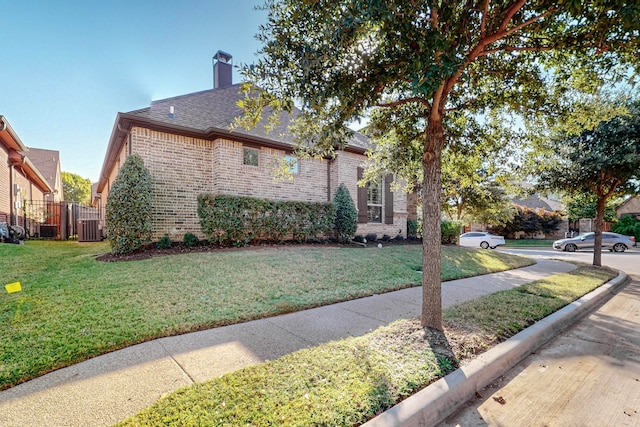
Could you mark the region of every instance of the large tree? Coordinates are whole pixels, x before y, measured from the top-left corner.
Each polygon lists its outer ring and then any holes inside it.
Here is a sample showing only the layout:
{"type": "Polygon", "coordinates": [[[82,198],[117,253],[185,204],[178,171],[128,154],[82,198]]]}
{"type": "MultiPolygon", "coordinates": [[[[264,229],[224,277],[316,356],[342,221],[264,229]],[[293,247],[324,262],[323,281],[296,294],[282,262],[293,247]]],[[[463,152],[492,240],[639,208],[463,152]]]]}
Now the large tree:
{"type": "Polygon", "coordinates": [[[293,110],[295,100],[301,109],[295,128],[301,144],[313,148],[314,154],[328,154],[347,143],[350,135],[346,124],[369,113],[372,127],[384,135],[394,134],[390,155],[395,156],[396,169],[402,171],[404,164],[418,161],[422,168],[423,272],[422,326],[442,329],[440,266],[440,237],[441,157],[446,144],[458,144],[455,122],[476,121],[480,114],[510,106],[522,112],[541,109],[552,96],[547,90],[547,80],[556,75],[563,77],[568,69],[544,70],[544,63],[564,65],[589,63],[592,73],[628,59],[635,61],[638,48],[639,6],[635,0],[611,2],[601,1],[454,0],[450,1],[376,0],[266,0],[267,22],[261,27],[258,38],[263,44],[258,61],[244,68],[244,75],[262,90],[247,88],[245,125],[256,125],[263,109],[268,106],[276,113],[293,110]]]}
{"type": "Polygon", "coordinates": [[[76,174],[68,172],[62,172],[61,175],[63,189],[63,193],[66,201],[74,202],[89,205],[91,196],[91,181],[76,174]]]}
{"type": "Polygon", "coordinates": [[[576,135],[560,135],[557,140],[555,154],[556,159],[549,164],[541,174],[539,185],[555,191],[560,191],[570,195],[592,195],[595,199],[595,235],[593,265],[601,266],[602,227],[607,201],[614,197],[637,193],[640,176],[640,103],[631,104],[629,115],[618,116],[601,123],[593,129],[588,129],[576,135]]]}

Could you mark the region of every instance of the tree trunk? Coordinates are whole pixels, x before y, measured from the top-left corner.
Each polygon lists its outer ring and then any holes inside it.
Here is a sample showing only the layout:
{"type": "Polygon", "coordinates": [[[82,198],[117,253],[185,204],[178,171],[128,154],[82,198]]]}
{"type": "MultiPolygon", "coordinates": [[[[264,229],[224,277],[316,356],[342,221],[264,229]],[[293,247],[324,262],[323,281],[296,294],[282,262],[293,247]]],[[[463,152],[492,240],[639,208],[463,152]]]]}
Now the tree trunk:
{"type": "Polygon", "coordinates": [[[594,247],[593,266],[601,266],[602,252],[602,228],[604,220],[604,215],[606,200],[606,198],[602,197],[598,197],[596,204],[596,213],[594,234],[594,247]]]}
{"type": "Polygon", "coordinates": [[[423,216],[423,252],[422,269],[423,273],[422,282],[423,289],[422,296],[422,306],[421,325],[442,331],[441,272],[441,212],[440,203],[442,190],[441,183],[441,155],[444,142],[444,136],[442,120],[442,116],[436,114],[429,118],[429,122],[423,160],[422,212],[423,216]]]}

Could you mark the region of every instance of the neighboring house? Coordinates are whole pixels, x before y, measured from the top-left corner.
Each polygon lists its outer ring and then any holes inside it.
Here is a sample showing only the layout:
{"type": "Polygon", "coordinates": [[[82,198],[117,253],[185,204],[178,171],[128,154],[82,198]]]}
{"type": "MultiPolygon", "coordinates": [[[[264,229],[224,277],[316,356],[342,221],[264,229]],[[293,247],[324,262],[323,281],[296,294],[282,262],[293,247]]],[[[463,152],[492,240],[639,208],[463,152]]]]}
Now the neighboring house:
{"type": "Polygon", "coordinates": [[[61,175],[60,156],[59,151],[53,150],[33,148],[28,148],[28,157],[43,175],[46,179],[49,185],[53,190],[51,194],[46,195],[46,200],[49,201],[59,202],[64,200],[63,188],[61,175]]]}
{"type": "Polygon", "coordinates": [[[287,130],[286,121],[268,134],[261,125],[251,130],[239,129],[230,132],[229,126],[242,112],[236,103],[244,96],[239,93],[240,86],[232,84],[230,55],[219,52],[215,57],[213,89],[151,102],[149,107],[117,115],[98,182],[94,190],[94,205],[104,210],[109,191],[121,167],[128,156],[135,153],[141,156],[150,172],[153,182],[152,206],[153,236],[154,241],[167,234],[172,240],[180,240],[187,231],[203,238],[197,213],[197,196],[203,193],[223,194],[295,201],[323,202],[332,200],[338,185],[345,183],[358,209],[358,234],[376,233],[381,237],[385,234],[393,237],[399,234],[406,236],[407,196],[404,192],[391,192],[390,177],[382,183],[363,188],[357,186],[367,159],[365,153],[369,146],[366,136],[357,133],[344,150],[339,151],[334,159],[294,159],[294,140],[287,130]],[[275,180],[274,170],[283,157],[292,163],[292,180],[275,180]]]}
{"type": "Polygon", "coordinates": [[[25,203],[33,201],[44,202],[47,194],[53,193],[53,189],[45,177],[30,158],[29,151],[12,128],[6,118],[0,115],[0,222],[6,222],[11,225],[25,226],[24,209],[25,203]]]}
{"type": "Polygon", "coordinates": [[[617,218],[621,218],[626,215],[629,215],[638,218],[640,217],[640,199],[639,195],[634,197],[630,197],[628,198],[616,208],[616,214],[617,218]]]}

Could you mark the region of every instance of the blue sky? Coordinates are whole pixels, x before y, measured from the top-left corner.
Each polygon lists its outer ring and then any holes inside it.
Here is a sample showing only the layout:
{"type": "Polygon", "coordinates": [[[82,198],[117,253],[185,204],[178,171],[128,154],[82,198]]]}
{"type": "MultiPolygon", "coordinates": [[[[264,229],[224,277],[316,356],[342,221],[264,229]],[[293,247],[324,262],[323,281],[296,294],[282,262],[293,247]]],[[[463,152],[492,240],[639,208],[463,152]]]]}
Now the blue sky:
{"type": "MultiPolygon", "coordinates": [[[[212,56],[220,49],[231,54],[235,65],[254,62],[260,45],[254,36],[267,15],[253,9],[262,0],[105,0],[99,1],[57,0],[0,0],[0,115],[4,115],[26,146],[60,151],[62,170],[78,174],[95,182],[98,178],[116,114],[149,106],[150,101],[213,88],[212,56]]],[[[235,71],[234,82],[240,80],[235,71]]]]}

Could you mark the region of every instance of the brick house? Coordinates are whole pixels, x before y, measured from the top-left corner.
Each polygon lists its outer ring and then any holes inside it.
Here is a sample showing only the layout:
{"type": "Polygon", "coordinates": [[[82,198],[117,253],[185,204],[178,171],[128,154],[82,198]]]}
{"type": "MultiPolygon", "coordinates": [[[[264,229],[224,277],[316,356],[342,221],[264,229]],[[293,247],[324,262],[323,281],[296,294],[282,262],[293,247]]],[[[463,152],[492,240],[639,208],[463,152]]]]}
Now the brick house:
{"type": "Polygon", "coordinates": [[[640,218],[640,197],[636,196],[628,198],[616,208],[616,214],[617,218],[621,218],[626,215],[629,215],[636,218],[640,218]]]}
{"type": "Polygon", "coordinates": [[[197,210],[197,196],[202,193],[237,195],[280,200],[319,202],[332,200],[339,183],[345,183],[358,208],[358,234],[376,233],[380,237],[386,234],[393,237],[399,234],[406,236],[407,210],[407,194],[400,192],[392,192],[390,176],[384,183],[363,188],[357,186],[367,159],[368,139],[359,133],[332,159],[295,159],[293,137],[287,132],[286,120],[276,129],[267,134],[261,125],[251,130],[239,129],[230,131],[230,123],[242,113],[236,102],[243,96],[239,92],[240,85],[232,85],[230,55],[219,51],[214,58],[214,89],[151,102],[149,107],[117,115],[108,145],[99,180],[95,187],[94,206],[104,210],[109,191],[121,166],[129,155],[135,153],[141,156],[150,172],[153,182],[152,220],[154,225],[153,240],[168,234],[172,240],[181,240],[185,232],[191,232],[202,238],[197,210]],[[282,159],[287,159],[291,167],[293,180],[275,180],[275,167],[282,159]]]}
{"type": "Polygon", "coordinates": [[[0,222],[5,222],[11,225],[25,226],[23,207],[26,202],[32,201],[45,202],[47,195],[54,191],[45,177],[30,158],[29,151],[12,128],[6,118],[0,115],[0,222]]]}

